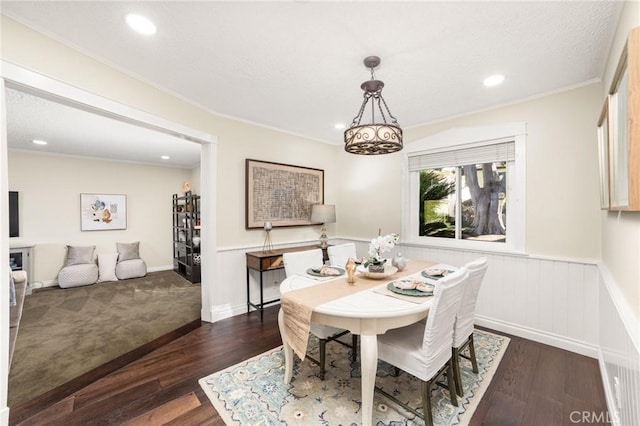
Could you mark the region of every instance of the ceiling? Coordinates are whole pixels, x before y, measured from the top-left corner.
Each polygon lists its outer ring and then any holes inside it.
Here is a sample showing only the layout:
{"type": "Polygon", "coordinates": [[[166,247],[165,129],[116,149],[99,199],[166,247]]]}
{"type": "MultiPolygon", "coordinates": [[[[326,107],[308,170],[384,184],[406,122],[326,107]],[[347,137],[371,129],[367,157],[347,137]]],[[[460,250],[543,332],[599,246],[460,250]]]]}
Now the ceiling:
{"type": "Polygon", "coordinates": [[[61,2],[1,1],[2,13],[126,72],[188,100],[212,112],[329,143],[342,145],[342,131],[334,128],[335,123],[350,124],[362,101],[361,83],[371,77],[361,60],[372,54],[382,58],[375,77],[386,82],[383,95],[403,129],[527,98],[601,78],[623,3],[615,1],[454,2],[332,2],[303,0],[271,2],[219,1],[61,2]],[[130,12],[146,15],[159,28],[155,36],[142,36],[128,29],[123,17],[130,12]],[[504,84],[490,89],[481,85],[484,78],[498,72],[506,76],[504,84]]]}
{"type": "Polygon", "coordinates": [[[9,149],[20,150],[31,150],[43,153],[55,153],[113,160],[134,162],[184,168],[196,168],[200,162],[200,145],[159,132],[81,110],[12,89],[6,89],[7,120],[7,139],[9,149]],[[48,141],[46,146],[34,145],[31,141],[35,139],[48,141]],[[163,155],[169,156],[167,160],[161,159],[163,155]]]}

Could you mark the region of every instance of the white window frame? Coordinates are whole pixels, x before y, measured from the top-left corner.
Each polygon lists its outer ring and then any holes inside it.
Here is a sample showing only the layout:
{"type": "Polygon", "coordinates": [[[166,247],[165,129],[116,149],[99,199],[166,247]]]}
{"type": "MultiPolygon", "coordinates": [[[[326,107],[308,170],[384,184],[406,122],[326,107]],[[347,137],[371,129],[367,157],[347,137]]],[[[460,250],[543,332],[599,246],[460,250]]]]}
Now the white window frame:
{"type": "Polygon", "coordinates": [[[487,252],[493,252],[525,254],[526,246],[525,236],[526,222],[526,123],[506,123],[506,124],[467,128],[454,128],[406,145],[402,156],[403,166],[402,229],[402,242],[411,245],[487,252]],[[507,165],[507,197],[508,201],[507,216],[508,231],[506,241],[502,243],[422,236],[418,236],[419,206],[419,172],[409,172],[409,157],[451,150],[456,150],[499,143],[513,141],[515,149],[515,160],[507,165]]]}

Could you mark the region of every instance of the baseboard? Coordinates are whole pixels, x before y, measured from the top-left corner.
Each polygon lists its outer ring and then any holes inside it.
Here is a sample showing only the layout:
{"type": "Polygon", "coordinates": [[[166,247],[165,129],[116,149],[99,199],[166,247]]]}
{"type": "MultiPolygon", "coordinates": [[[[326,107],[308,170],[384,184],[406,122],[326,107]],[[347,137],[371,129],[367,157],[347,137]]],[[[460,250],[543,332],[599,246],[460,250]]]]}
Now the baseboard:
{"type": "Polygon", "coordinates": [[[612,389],[608,384],[610,383],[607,369],[605,364],[604,357],[602,353],[601,348],[598,348],[598,362],[601,375],[601,378],[603,385],[607,407],[610,418],[611,424],[614,426],[620,426],[620,419],[618,414],[619,408],[614,394],[612,389]]]}
{"type": "Polygon", "coordinates": [[[165,266],[161,266],[149,267],[147,268],[147,272],[156,272],[169,270],[173,270],[173,265],[163,265],[165,266]]]}
{"type": "Polygon", "coordinates": [[[485,327],[500,331],[541,343],[587,356],[593,358],[598,358],[598,347],[595,345],[547,332],[495,319],[482,316],[476,316],[476,324],[485,327]]]}
{"type": "Polygon", "coordinates": [[[5,407],[0,410],[0,425],[8,425],[9,423],[9,407],[5,407]]]}

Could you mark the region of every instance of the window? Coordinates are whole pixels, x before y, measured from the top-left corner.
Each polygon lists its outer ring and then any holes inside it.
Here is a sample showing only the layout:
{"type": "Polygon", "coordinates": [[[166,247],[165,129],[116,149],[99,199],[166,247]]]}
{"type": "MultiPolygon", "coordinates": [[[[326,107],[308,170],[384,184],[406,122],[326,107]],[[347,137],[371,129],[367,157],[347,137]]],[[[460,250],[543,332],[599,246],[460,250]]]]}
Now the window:
{"type": "Polygon", "coordinates": [[[493,138],[487,138],[487,129],[460,129],[447,132],[411,145],[406,154],[408,183],[405,187],[406,201],[403,228],[404,239],[417,244],[495,251],[524,251],[524,189],[524,124],[518,133],[512,133],[515,128],[503,129],[499,126],[489,129],[493,138]]]}

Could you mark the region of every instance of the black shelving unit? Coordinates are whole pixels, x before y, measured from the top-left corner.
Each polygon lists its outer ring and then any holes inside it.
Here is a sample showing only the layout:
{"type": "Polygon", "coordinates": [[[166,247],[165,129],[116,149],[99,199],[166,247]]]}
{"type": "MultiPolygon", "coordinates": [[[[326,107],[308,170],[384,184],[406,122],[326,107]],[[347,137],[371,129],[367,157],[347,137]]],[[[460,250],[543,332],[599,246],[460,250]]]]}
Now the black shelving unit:
{"type": "Polygon", "coordinates": [[[200,196],[189,191],[183,195],[173,194],[173,260],[174,270],[188,280],[194,283],[199,283],[201,279],[200,236],[200,196]]]}

